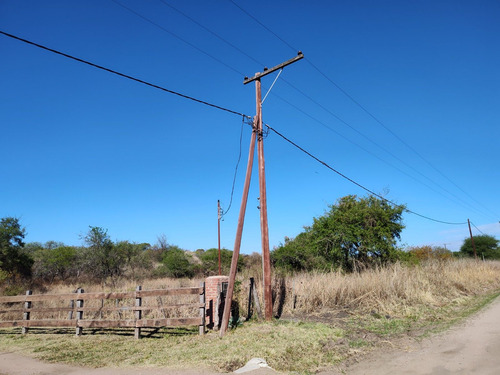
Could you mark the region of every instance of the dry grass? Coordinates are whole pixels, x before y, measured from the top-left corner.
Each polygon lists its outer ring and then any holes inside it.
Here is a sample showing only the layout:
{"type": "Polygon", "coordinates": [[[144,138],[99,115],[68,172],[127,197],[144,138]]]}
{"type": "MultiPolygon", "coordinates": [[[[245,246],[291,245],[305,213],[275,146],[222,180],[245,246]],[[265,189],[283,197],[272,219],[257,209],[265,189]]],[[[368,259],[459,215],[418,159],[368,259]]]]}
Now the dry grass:
{"type": "MultiPolygon", "coordinates": [[[[0,350],[19,350],[49,361],[72,363],[94,367],[109,366],[154,366],[199,368],[206,367],[222,371],[232,371],[253,357],[264,357],[276,370],[308,372],[331,366],[345,359],[377,346],[379,342],[393,340],[400,333],[418,330],[421,335],[437,325],[442,327],[472,313],[496,296],[500,288],[500,262],[481,262],[470,260],[424,262],[421,266],[407,266],[400,264],[353,274],[332,273],[306,273],[283,277],[275,277],[273,289],[275,297],[274,310],[276,314],[304,319],[319,318],[323,323],[299,323],[281,320],[270,323],[249,322],[230,332],[221,341],[216,333],[198,336],[196,331],[163,329],[148,339],[134,340],[130,330],[123,334],[112,331],[89,334],[74,339],[72,332],[62,335],[49,330],[34,332],[24,336],[15,331],[1,330],[0,350]],[[328,311],[346,312],[341,319],[328,311]]],[[[46,289],[45,293],[66,293],[82,286],[88,292],[121,290],[135,290],[136,283],[123,281],[110,288],[99,285],[57,285],[46,289]]],[[[198,286],[202,280],[172,279],[155,279],[142,282],[143,289],[169,288],[198,286]]],[[[239,274],[238,297],[241,314],[246,317],[249,276],[255,276],[257,284],[261,284],[259,276],[246,269],[245,274],[239,274]]]]}
{"type": "MultiPolygon", "coordinates": [[[[284,314],[303,313],[311,313],[326,309],[345,309],[362,313],[375,311],[384,315],[403,317],[412,314],[422,306],[437,308],[460,302],[469,297],[484,294],[500,288],[500,262],[484,262],[465,259],[450,261],[430,261],[418,266],[406,266],[399,263],[359,273],[345,274],[340,272],[322,273],[304,273],[282,279],[276,279],[274,290],[278,300],[284,301],[282,309],[284,314]]],[[[275,300],[275,310],[278,304],[275,300]]]]}
{"type": "MultiPolygon", "coordinates": [[[[338,309],[360,314],[373,312],[394,317],[414,316],[422,308],[438,308],[460,303],[472,296],[481,295],[500,288],[500,262],[496,261],[481,262],[470,259],[443,261],[427,261],[418,266],[407,266],[399,263],[358,273],[346,274],[341,272],[317,273],[313,272],[284,276],[275,276],[273,283],[274,310],[275,316],[307,315],[325,310],[338,309]]],[[[81,286],[86,292],[115,291],[134,291],[138,283],[124,279],[107,286],[96,284],[67,285],[61,284],[45,286],[43,292],[53,294],[73,292],[81,286]]],[[[239,303],[241,314],[247,316],[249,277],[254,275],[261,302],[262,294],[260,289],[262,272],[261,267],[254,267],[238,274],[235,296],[239,303]]],[[[203,279],[183,279],[161,278],[145,280],[140,283],[144,289],[157,289],[199,286],[203,279]]],[[[175,301],[170,297],[163,297],[163,301],[150,301],[152,305],[176,303],[190,303],[189,296],[182,296],[175,301]]],[[[34,293],[41,293],[35,289],[34,293]]]]}

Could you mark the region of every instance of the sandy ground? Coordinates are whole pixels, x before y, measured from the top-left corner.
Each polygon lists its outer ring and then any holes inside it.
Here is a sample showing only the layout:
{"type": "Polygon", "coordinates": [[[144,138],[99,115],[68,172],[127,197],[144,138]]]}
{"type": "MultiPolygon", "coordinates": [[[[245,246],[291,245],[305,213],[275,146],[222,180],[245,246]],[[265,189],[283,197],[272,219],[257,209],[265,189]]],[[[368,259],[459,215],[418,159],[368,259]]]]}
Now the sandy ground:
{"type": "MultiPolygon", "coordinates": [[[[0,375],[220,375],[220,373],[212,372],[203,369],[183,370],[174,370],[158,368],[129,368],[125,369],[117,368],[103,368],[95,369],[56,364],[45,363],[36,359],[24,356],[14,353],[0,353],[0,375]]],[[[254,371],[245,372],[244,375],[280,375],[272,369],[262,368],[254,371]]]]}
{"type": "Polygon", "coordinates": [[[500,374],[500,298],[496,299],[493,303],[464,323],[459,325],[444,333],[425,340],[419,343],[414,343],[404,351],[377,352],[359,363],[348,368],[343,372],[329,372],[323,374],[370,375],[394,374],[409,375],[428,375],[467,374],[496,375],[500,374]]]}
{"type": "MultiPolygon", "coordinates": [[[[449,331],[418,343],[413,343],[404,351],[396,350],[374,353],[359,363],[348,368],[341,372],[324,372],[323,375],[345,374],[350,375],[384,375],[388,374],[417,375],[477,374],[486,375],[500,374],[500,297],[482,311],[464,323],[455,327],[449,331]]],[[[178,375],[215,375],[215,373],[198,369],[192,370],[175,371],[155,368],[115,369],[104,368],[98,369],[81,368],[57,364],[49,364],[14,353],[0,353],[0,375],[129,375],[161,375],[165,374],[178,375]]],[[[278,373],[265,368],[245,373],[249,375],[269,375],[278,373]]]]}

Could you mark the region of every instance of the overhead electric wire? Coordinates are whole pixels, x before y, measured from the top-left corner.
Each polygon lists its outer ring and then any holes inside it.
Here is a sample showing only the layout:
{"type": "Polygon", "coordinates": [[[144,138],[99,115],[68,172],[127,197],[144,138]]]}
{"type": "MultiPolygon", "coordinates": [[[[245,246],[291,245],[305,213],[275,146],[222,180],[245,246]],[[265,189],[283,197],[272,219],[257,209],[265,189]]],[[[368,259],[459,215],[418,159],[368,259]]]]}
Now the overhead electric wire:
{"type": "Polygon", "coordinates": [[[198,99],[188,95],[177,92],[143,80],[114,70],[65,53],[59,51],[42,45],[0,30],[0,34],[4,35],[11,38],[42,49],[65,57],[88,65],[136,82],[161,90],[190,100],[208,106],[233,114],[247,118],[252,118],[240,112],[198,99]]]}
{"type": "MultiPolygon", "coordinates": [[[[320,122],[324,126],[349,142],[355,145],[376,158],[433,191],[456,204],[458,204],[465,208],[484,214],[471,204],[458,196],[410,165],[393,153],[370,138],[340,117],[284,78],[282,78],[282,81],[328,113],[333,117],[370,142],[407,167],[457,200],[456,201],[431,187],[414,176],[409,174],[357,144],[325,124],[320,122]]],[[[161,3],[178,13],[218,39],[259,65],[263,66],[265,65],[223,37],[216,33],[193,18],[164,0],[160,0],[161,3]]],[[[233,1],[231,2],[250,17],[292,49],[295,49],[271,30],[233,1]]],[[[353,101],[357,103],[365,111],[367,110],[339,86],[332,81],[325,75],[325,78],[329,79],[334,85],[353,101]]],[[[273,93],[277,97],[289,105],[303,113],[301,109],[273,93]]],[[[162,27],[131,10],[133,13],[163,29],[162,27]]],[[[196,50],[200,50],[210,57],[210,55],[199,48],[195,46],[196,50]]],[[[314,68],[324,75],[318,68],[309,61],[314,68]]],[[[270,88],[274,85],[280,74],[278,74],[270,88]]],[[[267,93],[262,102],[267,98],[267,93]]],[[[185,42],[192,46],[191,42],[185,42]]],[[[112,0],[116,3],[119,4],[116,0],[112,0]]],[[[319,121],[313,118],[317,123],[319,121]]],[[[236,69],[230,68],[234,71],[236,69]]]]}
{"type": "Polygon", "coordinates": [[[221,36],[200,23],[194,19],[177,8],[170,4],[164,0],[160,0],[164,5],[172,9],[191,21],[220,40],[239,52],[256,63],[263,66],[263,64],[257,60],[252,56],[241,49],[221,36]]]}
{"type": "MultiPolygon", "coordinates": [[[[449,182],[465,194],[473,201],[497,217],[497,214],[484,205],[463,189],[429,161],[414,148],[400,137],[358,101],[345,90],[336,83],[316,66],[307,56],[305,59],[312,67],[332,84],[356,105],[387,131],[399,141],[418,156],[422,160],[449,182]]],[[[245,14],[252,19],[288,47],[296,53],[297,49],[277,34],[258,19],[239,5],[234,0],[229,0],[232,4],[241,10],[245,14]]]]}
{"type": "Polygon", "coordinates": [[[222,218],[228,213],[232,205],[234,191],[237,174],[238,169],[241,158],[242,148],[242,143],[243,127],[245,118],[242,117],[242,121],[240,133],[239,144],[239,152],[233,178],[232,187],[230,197],[230,201],[227,209],[226,210],[222,210],[221,217],[222,218]]]}
{"type": "Polygon", "coordinates": [[[238,8],[244,13],[251,18],[269,32],[295,52],[299,51],[296,49],[274,32],[264,24],[261,22],[255,17],[248,12],[234,1],[233,0],[229,0],[230,2],[238,8]]]}
{"type": "MultiPolygon", "coordinates": [[[[321,108],[326,112],[343,124],[345,125],[365,139],[413,171],[448,194],[456,199],[456,201],[436,190],[435,189],[399,168],[363,148],[362,149],[366,152],[399,171],[401,173],[409,177],[438,194],[455,203],[461,205],[465,208],[474,210],[481,213],[482,212],[469,203],[436,182],[418,170],[384,147],[367,136],[352,125],[330,110],[304,92],[299,88],[284,79],[282,79],[285,83],[297,91],[303,96],[321,108]],[[463,204],[467,206],[466,208],[463,204]]],[[[297,107],[286,101],[282,97],[280,99],[304,113],[297,107]]],[[[325,126],[329,129],[332,130],[329,126],[325,126]]],[[[336,134],[340,134],[338,132],[334,131],[336,134]]],[[[344,139],[348,139],[345,136],[344,139]]],[[[357,144],[353,142],[352,143],[357,144]]]]}
{"type": "Polygon", "coordinates": [[[199,48],[195,45],[186,40],[178,35],[155,22],[132,9],[132,8],[126,6],[116,0],[111,0],[116,4],[123,8],[127,10],[138,17],[155,26],[193,48],[202,53],[213,59],[226,67],[239,75],[245,75],[234,68],[224,62],[211,54],[199,48]]]}
{"type": "MultiPolygon", "coordinates": [[[[160,86],[116,71],[88,61],[39,44],[0,30],[0,34],[36,47],[91,66],[108,72],[133,81],[141,83],[146,85],[181,97],[198,103],[240,116],[244,119],[251,119],[251,117],[239,112],[198,99],[160,86]]],[[[405,211],[426,219],[445,224],[458,225],[467,224],[465,223],[449,222],[435,219],[425,215],[420,214],[412,210],[410,210],[387,199],[367,188],[361,184],[343,174],[318,158],[267,124],[266,125],[267,128],[298,149],[326,167],[350,182],[386,202],[398,207],[403,207],[405,211]]]]}
{"type": "MultiPolygon", "coordinates": [[[[421,181],[415,177],[396,166],[383,159],[377,155],[362,146],[356,142],[348,138],[325,123],[296,106],[280,96],[274,93],[274,96],[286,103],[314,121],[318,123],[327,129],[334,133],[348,142],[362,150],[368,154],[389,166],[426,187],[454,203],[457,204],[457,202],[453,200],[449,197],[436,190],[431,186],[421,181]]],[[[472,207],[473,211],[478,211],[476,208],[472,207]]]]}
{"type": "Polygon", "coordinates": [[[401,207],[407,212],[426,219],[436,222],[452,225],[463,225],[468,223],[466,222],[449,222],[436,219],[418,213],[405,207],[404,205],[399,205],[376,193],[337,170],[311,153],[300,146],[296,143],[291,140],[269,125],[265,124],[267,128],[289,143],[304,153],[340,176],[376,197],[396,207],[401,207]]]}
{"type": "Polygon", "coordinates": [[[310,61],[312,60],[306,58],[306,61],[317,71],[338,89],[348,98],[363,111],[405,146],[409,149],[428,165],[439,174],[443,177],[449,182],[461,191],[473,201],[481,206],[492,214],[497,218],[496,214],[487,207],[480,202],[476,200],[473,196],[463,189],[446,175],[439,169],[433,164],[429,161],[419,152],[407,142],[399,136],[387,126],[377,117],[368,110],[355,99],[341,87],[337,84],[324,73],[315,65],[310,61]]]}

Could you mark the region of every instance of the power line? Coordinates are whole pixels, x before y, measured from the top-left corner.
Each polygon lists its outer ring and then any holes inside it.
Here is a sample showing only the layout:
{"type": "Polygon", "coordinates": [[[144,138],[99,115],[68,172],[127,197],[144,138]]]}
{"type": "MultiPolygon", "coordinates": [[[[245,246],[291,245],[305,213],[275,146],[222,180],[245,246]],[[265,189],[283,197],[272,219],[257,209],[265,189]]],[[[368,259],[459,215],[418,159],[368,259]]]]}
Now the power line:
{"type": "MultiPolygon", "coordinates": [[[[375,154],[367,149],[356,142],[348,138],[328,125],[322,121],[311,115],[288,101],[277,94],[272,94],[276,97],[303,114],[332,132],[353,145],[375,158],[398,171],[402,174],[412,179],[440,195],[456,204],[459,203],[451,198],[436,190],[431,186],[423,182],[412,175],[408,173],[375,154]]],[[[467,203],[472,209],[479,212],[478,210],[467,203]]],[[[343,121],[343,120],[339,118],[339,121],[343,121]]]]}
{"type": "MultiPolygon", "coordinates": [[[[320,123],[328,129],[339,135],[351,143],[359,147],[364,151],[407,176],[418,182],[438,194],[455,203],[460,205],[465,208],[471,209],[484,214],[484,212],[479,210],[472,205],[455,194],[442,186],[407,163],[399,157],[367,136],[352,125],[330,110],[308,95],[300,89],[284,79],[281,79],[287,84],[309,100],[321,108],[341,123],[345,125],[389,155],[419,175],[456,199],[454,200],[440,192],[394,165],[383,159],[352,141],[318,120],[314,120],[320,123]],[[464,203],[468,207],[463,206],[464,203]]],[[[276,96],[289,105],[307,115],[305,112],[282,98],[274,94],[276,96]]]]}
{"type": "MultiPolygon", "coordinates": [[[[230,113],[240,116],[244,119],[251,119],[251,117],[239,112],[220,106],[171,90],[125,74],[116,71],[65,53],[56,50],[22,38],[5,32],[0,29],[0,34],[42,49],[71,59],[111,73],[130,80],[141,83],[146,85],[181,97],[205,105],[230,113]]],[[[343,174],[318,158],[270,126],[266,124],[266,127],[291,144],[312,158],[326,167],[352,183],[373,195],[395,206],[403,207],[405,211],[429,220],[445,224],[460,225],[467,223],[456,223],[437,220],[408,209],[389,200],[383,197],[343,174]]]]}
{"type": "MultiPolygon", "coordinates": [[[[384,160],[322,123],[322,125],[326,127],[349,142],[359,147],[364,151],[380,160],[399,171],[401,173],[411,178],[444,197],[465,208],[464,203],[468,209],[483,213],[472,205],[442,186],[407,163],[399,157],[376,142],[308,95],[303,91],[282,77],[282,80],[285,83],[342,123],[404,165],[436,186],[457,200],[455,201],[416,178],[390,163],[384,160]]],[[[240,53],[261,66],[265,65],[241,49],[237,46],[188,15],[164,0],[159,1],[163,4],[178,13],[240,53]]],[[[341,91],[345,95],[371,116],[374,117],[363,106],[327,76],[316,66],[308,59],[309,64],[320,73],[341,91]]],[[[265,25],[233,1],[230,1],[237,7],[288,46],[295,51],[294,47],[281,38],[265,25]]],[[[142,18],[164,30],[171,34],[171,32],[158,25],[145,17],[113,0],[116,3],[122,6],[142,18]]],[[[179,38],[189,45],[220,62],[220,61],[209,54],[183,39],[179,38]]],[[[289,105],[302,112],[299,108],[273,93],[273,94],[289,105]]],[[[233,67],[229,67],[231,70],[236,71],[233,67]]],[[[376,122],[380,120],[375,118],[376,122]]]]}
{"type": "Polygon", "coordinates": [[[160,0],[164,5],[172,9],[191,21],[220,40],[239,52],[251,60],[260,65],[265,66],[257,60],[252,56],[241,49],[221,36],[200,23],[191,17],[172,5],[168,3],[164,0],[160,0]]]}
{"type": "Polygon", "coordinates": [[[472,200],[487,210],[496,217],[496,214],[487,207],[478,201],[471,195],[463,189],[429,161],[419,152],[407,142],[399,136],[386,125],[377,117],[373,114],[335,82],[324,73],[315,65],[308,59],[306,57],[306,61],[318,72],[324,77],[356,105],[382,127],[405,146],[409,149],[428,165],[437,172],[449,182],[461,191],[466,195],[472,200]]]}
{"type": "Polygon", "coordinates": [[[88,61],[59,51],[22,38],[0,30],[0,34],[4,35],[11,38],[45,50],[65,57],[91,66],[139,83],[161,90],[204,105],[246,118],[251,119],[251,117],[239,112],[202,100],[174,91],[152,83],[148,82],[114,70],[88,61]]]}
{"type": "Polygon", "coordinates": [[[230,201],[227,209],[226,210],[222,210],[221,217],[222,218],[228,213],[232,205],[234,191],[237,174],[238,169],[241,158],[242,148],[242,144],[243,126],[245,122],[245,118],[242,117],[242,121],[240,133],[239,144],[239,152],[237,162],[235,168],[233,179],[231,192],[230,197],[230,201]]]}
{"type": "MultiPolygon", "coordinates": [[[[496,214],[487,207],[478,201],[471,195],[459,186],[436,167],[415,149],[400,137],[358,101],[329,77],[314,64],[310,59],[306,58],[306,61],[319,73],[340,91],[356,105],[393,136],[414,153],[422,160],[443,177],[466,195],[472,200],[487,210],[496,217],[496,214]]],[[[232,0],[229,1],[266,30],[273,35],[293,51],[297,51],[297,49],[277,34],[254,16],[232,0]]]]}
{"type": "Polygon", "coordinates": [[[466,222],[449,222],[436,219],[418,213],[405,207],[404,205],[399,205],[389,200],[367,188],[361,184],[352,179],[348,177],[325,162],[321,160],[308,151],[303,148],[267,124],[265,124],[269,129],[286,141],[310,157],[345,179],[364,190],[371,194],[396,207],[401,207],[404,211],[429,220],[445,224],[454,225],[463,225],[468,223],[466,222]]]}
{"type": "Polygon", "coordinates": [[[244,13],[251,18],[269,32],[286,45],[295,52],[299,51],[296,49],[278,35],[275,33],[264,24],[261,22],[255,17],[248,12],[247,11],[232,0],[228,0],[238,8],[244,13]]]}
{"type": "Polygon", "coordinates": [[[111,0],[116,4],[142,19],[174,37],[193,48],[209,57],[218,62],[239,75],[245,75],[234,68],[224,62],[211,54],[201,49],[178,35],[155,22],[132,9],[122,4],[116,0],[111,0]]]}
{"type": "MultiPolygon", "coordinates": [[[[332,112],[298,88],[286,80],[282,79],[288,85],[327,112],[339,121],[347,126],[365,138],[402,163],[439,187],[451,195],[460,200],[461,199],[441,186],[406,163],[398,157],[362,133],[337,115],[332,112]]],[[[316,119],[288,101],[273,93],[277,97],[292,107],[308,116],[347,141],[358,147],[370,155],[394,168],[403,174],[411,178],[448,199],[451,199],[416,178],[376,155],[320,121],[316,119]]],[[[266,65],[257,60],[226,39],[211,30],[177,8],[168,3],[164,0],[160,0],[162,4],[172,9],[228,45],[256,63],[263,66],[266,65]]],[[[116,0],[111,0],[118,5],[126,9],[135,15],[159,28],[220,63],[227,67],[233,71],[242,74],[232,67],[223,62],[212,55],[161,26],[153,21],[130,8],[120,3],[116,0]]],[[[260,24],[282,41],[286,43],[263,24],[254,18],[256,22],[260,24]]],[[[246,13],[242,8],[232,1],[236,6],[246,13]]],[[[464,202],[474,209],[470,204],[464,202]]],[[[275,80],[279,77],[279,73],[275,80]]],[[[251,18],[251,15],[247,13],[251,18]]]]}

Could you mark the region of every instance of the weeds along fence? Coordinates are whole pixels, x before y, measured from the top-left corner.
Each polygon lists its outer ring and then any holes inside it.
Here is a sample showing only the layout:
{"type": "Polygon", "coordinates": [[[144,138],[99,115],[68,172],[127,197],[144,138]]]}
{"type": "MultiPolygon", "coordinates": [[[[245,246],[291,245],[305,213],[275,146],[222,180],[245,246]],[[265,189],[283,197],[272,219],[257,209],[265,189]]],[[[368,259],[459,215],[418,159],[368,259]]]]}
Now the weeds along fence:
{"type": "Polygon", "coordinates": [[[0,328],[17,327],[22,327],[22,333],[26,334],[31,327],[48,327],[61,328],[74,327],[77,336],[81,335],[84,328],[134,328],[134,338],[141,338],[141,328],[151,328],[189,326],[199,326],[199,334],[203,335],[205,331],[205,283],[201,283],[200,287],[142,290],[142,286],[137,286],[135,291],[86,293],[80,288],[73,293],[59,294],[33,294],[29,291],[20,296],[0,297],[0,328]]]}

